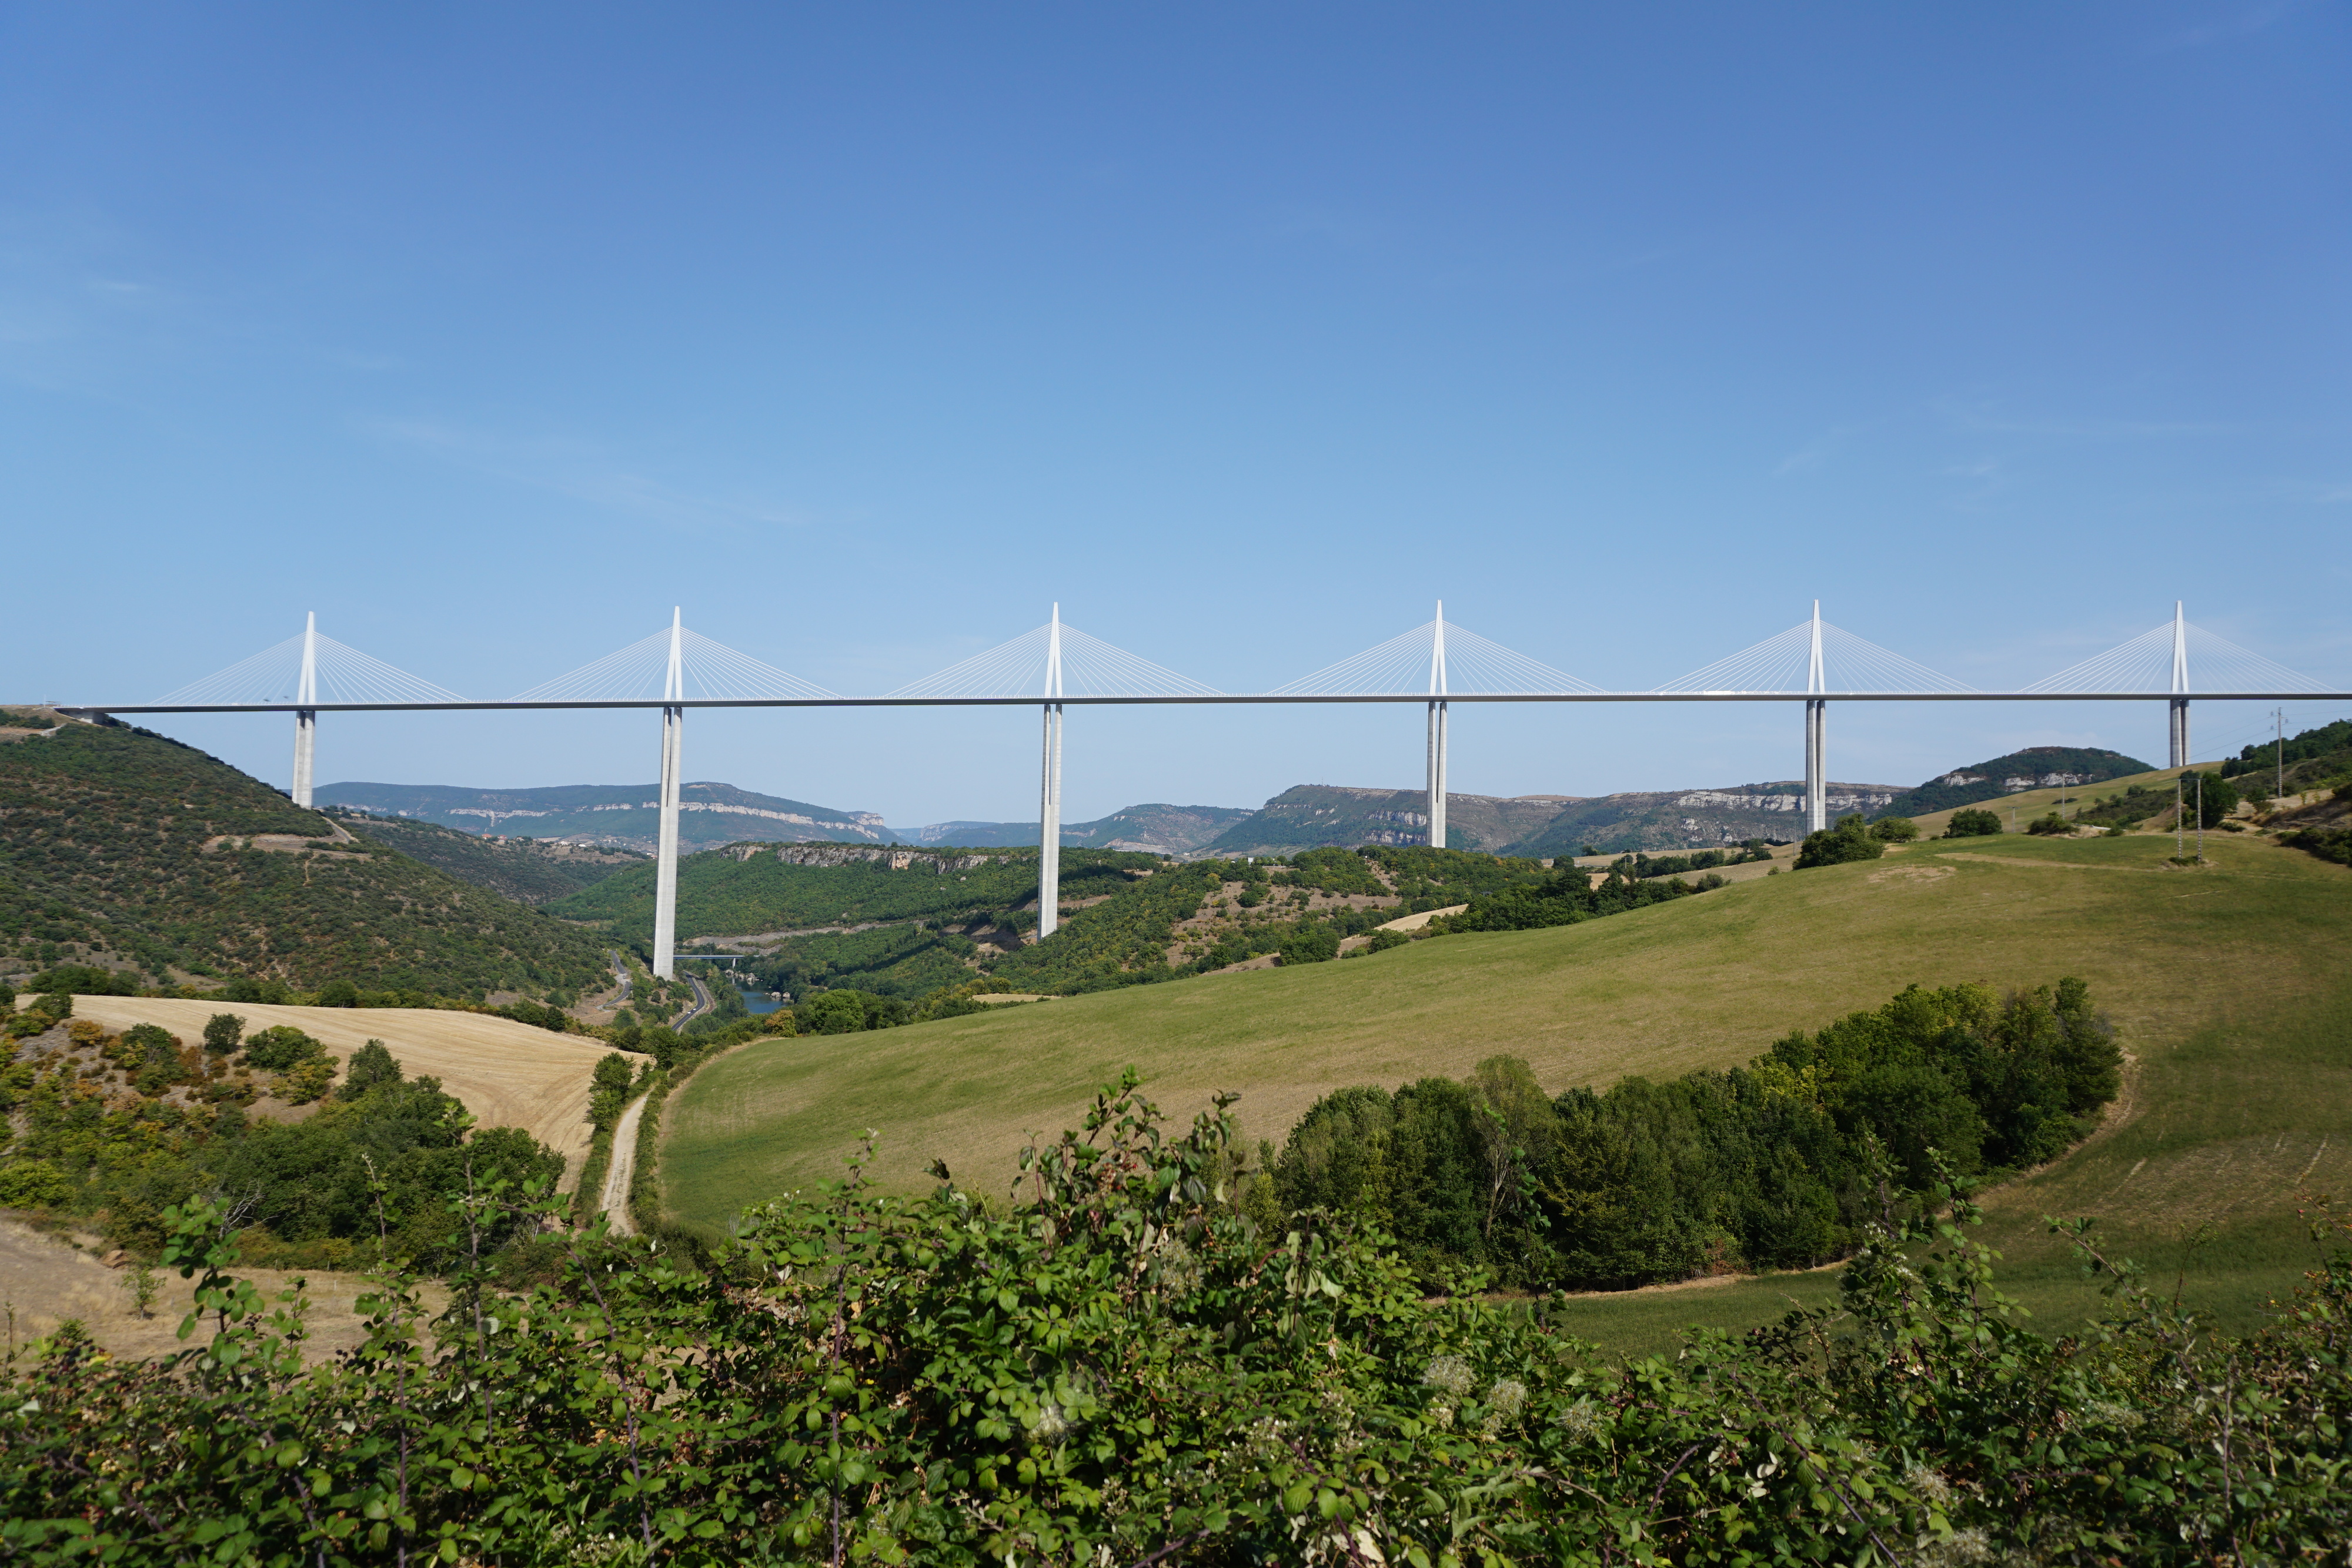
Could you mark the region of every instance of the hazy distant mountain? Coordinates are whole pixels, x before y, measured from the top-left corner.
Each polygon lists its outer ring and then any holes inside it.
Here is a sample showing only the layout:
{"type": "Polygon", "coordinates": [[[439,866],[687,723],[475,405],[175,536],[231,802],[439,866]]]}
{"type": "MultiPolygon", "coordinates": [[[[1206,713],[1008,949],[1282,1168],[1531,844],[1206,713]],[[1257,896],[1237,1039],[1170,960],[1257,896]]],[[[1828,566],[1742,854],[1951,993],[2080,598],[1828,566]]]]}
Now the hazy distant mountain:
{"type": "MultiPolygon", "coordinates": [[[[378,816],[414,818],[477,834],[499,834],[619,846],[651,853],[658,840],[658,786],[572,786],[503,790],[346,781],[320,787],[316,802],[361,810],[378,816]]],[[[680,844],[689,851],[751,840],[898,842],[876,812],[849,812],[705,781],[681,785],[680,844]]]]}
{"type": "MultiPolygon", "coordinates": [[[[1773,781],[1714,788],[1617,793],[1579,801],[1509,849],[1509,853],[1538,857],[1580,853],[1586,845],[1608,853],[1732,845],[1752,839],[1792,841],[1804,836],[1804,787],[1801,781],[1773,781]]],[[[1871,816],[1880,814],[1905,791],[1899,785],[1830,782],[1826,789],[1831,818],[1856,811],[1871,816]]]]}
{"type": "MultiPolygon", "coordinates": [[[[1428,831],[1425,790],[1313,785],[1289,789],[1200,847],[1206,853],[1219,855],[1286,854],[1311,848],[1425,843],[1428,831]]],[[[1449,793],[1447,847],[1498,852],[1510,842],[1538,831],[1579,798],[1566,796],[1489,797],[1449,793]]]]}
{"type": "MultiPolygon", "coordinates": [[[[1091,822],[1064,824],[1061,837],[1064,847],[1122,850],[1178,855],[1188,853],[1211,841],[1236,822],[1255,815],[1247,809],[1152,803],[1129,807],[1091,822]]],[[[1035,845],[1040,840],[1039,822],[957,821],[898,831],[901,837],[918,843],[972,847],[1012,847],[1035,845]]]]}
{"type": "Polygon", "coordinates": [[[2153,765],[2109,749],[2033,747],[1944,774],[1900,795],[1884,814],[1916,816],[1988,800],[2025,790],[2095,783],[2155,770],[2153,765]]]}

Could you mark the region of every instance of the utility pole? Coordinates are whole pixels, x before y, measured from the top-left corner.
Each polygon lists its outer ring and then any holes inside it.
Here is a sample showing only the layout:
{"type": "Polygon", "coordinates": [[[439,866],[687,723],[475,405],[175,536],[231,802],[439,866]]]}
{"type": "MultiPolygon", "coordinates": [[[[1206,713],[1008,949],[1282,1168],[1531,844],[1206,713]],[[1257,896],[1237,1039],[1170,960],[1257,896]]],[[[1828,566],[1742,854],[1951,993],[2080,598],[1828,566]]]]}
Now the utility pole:
{"type": "Polygon", "coordinates": [[[2205,774],[2200,770],[2198,774],[2196,795],[2196,805],[2199,820],[2199,827],[2197,834],[2198,863],[2203,864],[2202,848],[2204,826],[2202,820],[2202,781],[2205,774]]]}
{"type": "Polygon", "coordinates": [[[2276,759],[2276,784],[2273,797],[2284,805],[2284,724],[2283,708],[2274,709],[2276,759]]]}
{"type": "Polygon", "coordinates": [[[1446,848],[1447,764],[1447,682],[1443,601],[1437,601],[1429,686],[1426,801],[1428,822],[1427,841],[1432,848],[1446,848]]]}
{"type": "Polygon", "coordinates": [[[297,713],[291,796],[294,805],[307,810],[313,804],[316,714],[310,705],[316,703],[316,616],[313,611],[307,615],[297,696],[300,706],[297,713]]]}
{"type": "Polygon", "coordinates": [[[2187,767],[2190,761],[2190,742],[2189,696],[2189,670],[2185,639],[2185,616],[2182,602],[2177,601],[2173,634],[2171,681],[2172,695],[2169,702],[2170,738],[2170,766],[2177,768],[2187,767]]]}
{"type": "Polygon", "coordinates": [[[2185,841],[2183,814],[2185,810],[2184,786],[2181,775],[2176,773],[2176,864],[2185,860],[2185,841]]]}
{"type": "Polygon", "coordinates": [[[1041,941],[1054,933],[1058,925],[1058,869],[1062,808],[1061,783],[1063,706],[1061,632],[1056,601],[1051,616],[1044,696],[1043,778],[1041,794],[1041,852],[1038,902],[1038,936],[1041,941]]]}
{"type": "MultiPolygon", "coordinates": [[[[665,980],[675,977],[676,915],[683,706],[665,706],[662,711],[662,737],[657,836],[657,877],[653,973],[665,980]]],[[[664,695],[666,704],[682,704],[682,629],[680,607],[674,608],[664,695]]]]}
{"type": "MultiPolygon", "coordinates": [[[[1805,747],[1807,832],[1824,831],[1827,827],[1825,737],[1826,701],[1818,695],[1809,695],[1806,702],[1805,747]]],[[[1807,692],[1813,695],[1825,691],[1825,685],[1819,601],[1815,599],[1811,616],[1807,692]]]]}

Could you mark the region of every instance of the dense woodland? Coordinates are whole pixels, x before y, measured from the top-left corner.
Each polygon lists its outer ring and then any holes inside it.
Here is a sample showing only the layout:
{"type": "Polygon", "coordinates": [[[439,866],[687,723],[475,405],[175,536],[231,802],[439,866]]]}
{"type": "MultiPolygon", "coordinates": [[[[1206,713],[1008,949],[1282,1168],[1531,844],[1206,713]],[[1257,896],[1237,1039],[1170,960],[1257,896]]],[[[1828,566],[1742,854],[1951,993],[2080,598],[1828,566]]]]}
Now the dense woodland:
{"type": "Polygon", "coordinates": [[[96,725],[62,721],[54,732],[0,746],[0,952],[28,968],[107,955],[161,982],[169,973],[271,975],[306,988],[339,977],[381,988],[457,996],[593,985],[607,962],[594,936],[373,842],[353,840],[321,815],[298,810],[278,793],[192,747],[110,721],[96,725]]]}
{"type": "Polygon", "coordinates": [[[526,904],[541,905],[570,895],[645,859],[632,851],[605,849],[585,850],[530,838],[489,838],[421,821],[373,817],[362,812],[328,808],[320,812],[357,836],[394,850],[471,884],[526,904]]]}

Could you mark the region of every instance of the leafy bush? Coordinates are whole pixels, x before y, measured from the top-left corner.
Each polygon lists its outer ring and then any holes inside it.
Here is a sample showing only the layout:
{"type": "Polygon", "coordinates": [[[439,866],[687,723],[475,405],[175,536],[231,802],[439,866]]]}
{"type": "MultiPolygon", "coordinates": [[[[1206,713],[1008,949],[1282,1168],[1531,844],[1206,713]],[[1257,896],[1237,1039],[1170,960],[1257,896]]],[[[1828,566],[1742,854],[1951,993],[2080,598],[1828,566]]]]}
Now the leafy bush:
{"type": "Polygon", "coordinates": [[[239,1048],[246,1020],[238,1016],[224,1012],[213,1014],[208,1019],[203,1032],[204,1045],[208,1051],[222,1054],[233,1053],[239,1048]]]}
{"type": "Polygon", "coordinates": [[[266,1071],[285,1071],[306,1058],[324,1054],[325,1048],[320,1041],[296,1028],[281,1025],[257,1031],[247,1040],[243,1058],[247,1065],[266,1071]]]}
{"type": "Polygon", "coordinates": [[[2054,810],[2040,818],[2036,819],[2027,824],[2026,831],[2030,834],[2041,836],[2069,836],[2074,831],[2074,825],[2063,818],[2054,810]]]}
{"type": "Polygon", "coordinates": [[[1916,822],[1911,818],[1901,816],[1889,816],[1880,818],[1870,824],[1871,836],[1891,843],[1911,842],[1918,838],[1919,831],[1916,822]]]}
{"type": "Polygon", "coordinates": [[[1793,869],[1804,869],[1878,859],[1885,855],[1886,841],[1871,834],[1861,813],[1855,812],[1843,817],[1832,827],[1809,834],[1802,841],[1793,869]]]}
{"type": "Polygon", "coordinates": [[[1996,836],[2003,831],[2002,821],[1995,811],[1982,809],[1971,808],[1955,811],[1948,821],[1945,838],[1963,838],[1979,836],[1996,836]]]}
{"type": "Polygon", "coordinates": [[[793,1011],[794,1029],[801,1034],[838,1034],[883,1028],[903,1020],[910,1010],[905,1002],[849,989],[826,990],[795,1003],[793,1011]]]}
{"type": "Polygon", "coordinates": [[[2126,1563],[2155,1568],[2317,1560],[2352,1532],[2352,1495],[2341,1483],[2352,1259],[2337,1249],[2267,1332],[2221,1343],[2065,1228],[2109,1299],[2094,1333],[2047,1341],[1997,1291],[1971,1201],[1946,1186],[1872,1210],[1835,1304],[1748,1336],[1695,1330],[1679,1355],[1622,1364],[1563,1333],[1549,1301],[1489,1302],[1465,1291],[1430,1300],[1374,1230],[1327,1214],[1262,1230],[1233,1194],[1255,1189],[1223,1101],[1186,1132],[1166,1127],[1128,1079],[1099,1096],[1082,1130],[1027,1152],[1013,1202],[986,1202],[951,1184],[911,1200],[850,1181],[751,1209],[704,1260],[667,1244],[551,1235],[549,1279],[518,1288],[483,1261],[485,1231],[551,1214],[530,1187],[478,1169],[445,1227],[457,1268],[446,1313],[427,1312],[415,1275],[393,1270],[366,1300],[363,1342],[325,1365],[303,1365],[299,1317],[236,1276],[238,1241],[219,1208],[194,1201],[165,1217],[166,1262],[195,1279],[204,1335],[171,1364],[98,1356],[85,1333],[60,1332],[11,1367],[0,1449],[0,1531],[13,1558],[47,1562],[872,1563],[2126,1563]]]}
{"type": "Polygon", "coordinates": [[[0,1166],[0,1207],[19,1208],[42,1208],[66,1202],[70,1191],[66,1176],[49,1161],[39,1159],[22,1159],[0,1166]]]}
{"type": "Polygon", "coordinates": [[[33,976],[27,983],[27,990],[44,993],[92,995],[136,995],[138,990],[136,980],[131,976],[98,967],[79,965],[59,965],[33,976]]]}

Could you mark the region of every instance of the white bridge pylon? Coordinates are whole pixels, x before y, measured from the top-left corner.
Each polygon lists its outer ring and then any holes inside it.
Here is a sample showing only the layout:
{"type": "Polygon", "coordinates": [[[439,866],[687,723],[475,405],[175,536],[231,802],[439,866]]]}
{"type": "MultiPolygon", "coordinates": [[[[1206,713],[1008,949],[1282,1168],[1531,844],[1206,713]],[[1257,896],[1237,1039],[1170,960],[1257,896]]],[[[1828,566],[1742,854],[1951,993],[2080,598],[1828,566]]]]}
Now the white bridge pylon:
{"type": "Polygon", "coordinates": [[[467,698],[317,632],[316,612],[307,613],[305,631],[163,696],[154,706],[269,706],[296,702],[296,734],[290,795],[295,804],[307,810],[314,803],[316,704],[464,704],[467,698]]]}
{"type": "Polygon", "coordinates": [[[2169,693],[2169,767],[2183,768],[2190,762],[2189,713],[2192,662],[2207,691],[2272,690],[2318,694],[2326,688],[2305,675],[2186,622],[2184,604],[2176,601],[2175,616],[2135,638],[2022,688],[2027,693],[2085,690],[2169,693]]]}
{"type": "Polygon", "coordinates": [[[1733,695],[1782,694],[1805,695],[1804,758],[1807,832],[1826,829],[1826,710],[1830,695],[1897,692],[1919,695],[1972,693],[1976,689],[1823,621],[1816,599],[1811,617],[1786,631],[1654,689],[1657,694],[1733,695]]]}
{"type": "Polygon", "coordinates": [[[516,704],[658,699],[663,700],[657,819],[656,898],[652,973],[665,979],[675,977],[676,910],[684,704],[688,697],[728,700],[827,698],[835,695],[826,689],[683,627],[681,609],[674,606],[672,625],[509,699],[516,704]]]}
{"type": "Polygon", "coordinates": [[[1427,695],[1427,738],[1425,746],[1427,841],[1432,847],[1446,848],[1448,698],[1454,695],[1553,695],[1570,693],[1601,695],[1604,689],[1446,621],[1440,600],[1432,621],[1270,691],[1268,696],[1427,695]]]}
{"type": "Polygon", "coordinates": [[[1062,622],[1055,602],[1048,622],[886,695],[892,699],[1036,696],[1043,712],[1038,939],[1053,935],[1058,925],[1059,836],[1062,810],[1062,763],[1063,697],[1171,697],[1223,695],[1212,687],[1062,622]]]}

